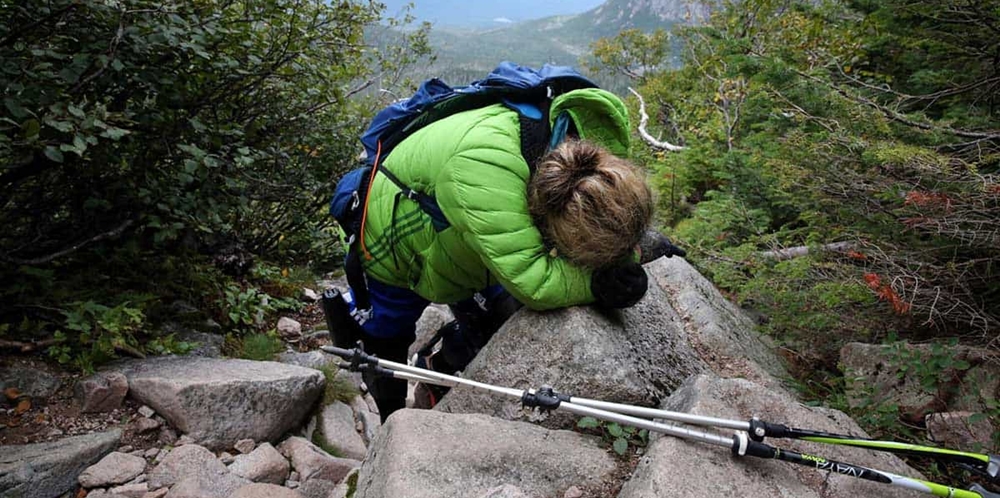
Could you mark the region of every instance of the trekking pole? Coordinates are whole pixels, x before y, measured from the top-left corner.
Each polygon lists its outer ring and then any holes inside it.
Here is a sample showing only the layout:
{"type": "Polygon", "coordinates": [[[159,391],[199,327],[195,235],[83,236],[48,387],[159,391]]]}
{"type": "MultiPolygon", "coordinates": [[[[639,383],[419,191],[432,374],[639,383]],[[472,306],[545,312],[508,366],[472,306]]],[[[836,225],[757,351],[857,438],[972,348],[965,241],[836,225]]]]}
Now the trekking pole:
{"type": "MultiPolygon", "coordinates": [[[[351,362],[341,364],[342,368],[358,371],[368,371],[372,373],[406,380],[412,380],[450,387],[462,385],[497,394],[502,394],[519,398],[524,406],[546,410],[561,409],[575,414],[636,427],[684,439],[730,448],[734,456],[751,456],[767,459],[775,459],[862,479],[926,493],[941,497],[960,498],[1000,498],[1000,494],[989,492],[979,485],[974,485],[967,491],[932,482],[901,476],[888,472],[832,460],[817,456],[774,447],[762,442],[753,440],[744,432],[737,432],[731,437],[661,423],[622,413],[586,406],[569,401],[570,397],[553,391],[551,387],[544,386],[537,390],[523,390],[496,386],[382,359],[365,353],[359,348],[349,350],[330,346],[323,346],[322,350],[351,362]]],[[[710,425],[709,420],[723,421],[723,429],[740,422],[683,414],[703,420],[703,425],[710,425]]]]}
{"type": "Polygon", "coordinates": [[[563,395],[565,400],[580,405],[647,418],[657,418],[694,425],[733,429],[747,432],[752,440],[760,442],[766,437],[801,440],[819,443],[857,447],[903,455],[932,458],[946,462],[955,464],[989,479],[993,483],[1000,483],[1000,456],[996,455],[969,452],[891,441],[885,441],[790,427],[780,424],[766,422],[755,417],[748,421],[729,420],[683,413],[596,400],[567,395],[563,395]]]}

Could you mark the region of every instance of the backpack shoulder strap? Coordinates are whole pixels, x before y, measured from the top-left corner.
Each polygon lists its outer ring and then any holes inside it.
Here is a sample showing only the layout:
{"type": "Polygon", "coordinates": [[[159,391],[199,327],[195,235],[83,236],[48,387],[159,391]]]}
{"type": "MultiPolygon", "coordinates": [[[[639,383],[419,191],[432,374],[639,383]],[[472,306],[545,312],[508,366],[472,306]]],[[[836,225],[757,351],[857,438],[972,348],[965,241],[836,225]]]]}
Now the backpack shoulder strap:
{"type": "Polygon", "coordinates": [[[547,151],[549,146],[549,138],[551,133],[549,125],[549,100],[544,98],[539,104],[533,103],[516,103],[504,98],[503,104],[518,113],[519,119],[521,146],[521,154],[528,165],[532,176],[538,162],[547,151]]]}

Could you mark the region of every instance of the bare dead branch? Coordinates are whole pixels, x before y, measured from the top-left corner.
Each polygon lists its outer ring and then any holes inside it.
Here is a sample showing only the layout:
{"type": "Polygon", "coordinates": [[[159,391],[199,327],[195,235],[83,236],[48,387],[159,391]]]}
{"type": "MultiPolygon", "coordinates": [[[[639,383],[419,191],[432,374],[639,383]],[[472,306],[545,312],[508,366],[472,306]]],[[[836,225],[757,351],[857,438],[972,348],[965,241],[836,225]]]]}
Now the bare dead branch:
{"type": "Polygon", "coordinates": [[[684,149],[684,147],[671,144],[667,142],[657,140],[646,130],[646,126],[649,120],[649,116],[646,111],[645,106],[645,102],[642,96],[636,91],[630,87],[627,89],[638,98],[640,105],[640,121],[638,128],[640,135],[647,144],[654,148],[664,150],[676,152],[684,149]]]}
{"type": "Polygon", "coordinates": [[[29,259],[20,259],[4,254],[0,254],[0,259],[11,263],[23,265],[38,265],[47,263],[72,253],[92,243],[102,240],[116,237],[135,222],[130,219],[125,222],[114,229],[110,231],[99,234],[91,238],[51,254],[41,257],[29,259]]]}
{"type": "Polygon", "coordinates": [[[40,350],[46,348],[59,342],[57,339],[48,339],[40,341],[30,342],[15,341],[0,339],[0,349],[12,349],[17,350],[22,353],[28,353],[40,350]]]}
{"type": "Polygon", "coordinates": [[[769,259],[779,261],[787,260],[808,255],[811,252],[844,252],[851,249],[855,246],[854,242],[845,241],[822,245],[817,248],[812,248],[808,246],[801,246],[782,249],[762,252],[757,253],[757,256],[764,259],[769,259]]]}

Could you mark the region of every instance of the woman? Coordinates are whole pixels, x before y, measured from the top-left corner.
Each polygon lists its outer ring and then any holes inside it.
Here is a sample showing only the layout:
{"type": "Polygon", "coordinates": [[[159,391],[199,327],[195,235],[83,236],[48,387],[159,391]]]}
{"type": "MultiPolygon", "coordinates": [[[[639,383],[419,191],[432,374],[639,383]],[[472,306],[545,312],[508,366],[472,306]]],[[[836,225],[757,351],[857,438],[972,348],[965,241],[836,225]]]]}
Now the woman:
{"type": "MultiPolygon", "coordinates": [[[[456,114],[424,127],[400,143],[381,164],[405,185],[433,197],[448,223],[435,223],[419,203],[401,195],[396,183],[377,173],[371,184],[361,246],[373,314],[360,327],[366,351],[392,361],[404,361],[414,339],[415,323],[429,303],[460,303],[452,309],[460,319],[446,348],[474,353],[519,304],[539,310],[593,303],[616,308],[631,306],[645,294],[647,279],[634,253],[653,214],[652,197],[642,172],[622,158],[629,150],[629,120],[621,99],[601,89],[583,89],[566,93],[553,99],[549,111],[554,130],[566,130],[565,139],[540,159],[532,172],[521,151],[521,126],[518,112],[499,104],[456,114]]],[[[406,382],[389,379],[368,380],[383,419],[405,404],[406,382]]]]}

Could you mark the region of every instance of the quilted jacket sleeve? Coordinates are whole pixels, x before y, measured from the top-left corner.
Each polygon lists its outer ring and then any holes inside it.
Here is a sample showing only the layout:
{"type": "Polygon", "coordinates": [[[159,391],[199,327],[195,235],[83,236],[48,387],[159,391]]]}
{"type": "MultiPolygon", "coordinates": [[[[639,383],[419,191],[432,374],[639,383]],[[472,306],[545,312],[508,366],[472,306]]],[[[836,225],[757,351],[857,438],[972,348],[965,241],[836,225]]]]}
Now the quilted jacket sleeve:
{"type": "Polygon", "coordinates": [[[526,189],[529,172],[519,150],[511,151],[498,148],[481,147],[465,150],[452,156],[442,168],[442,175],[438,181],[436,195],[439,204],[455,230],[460,232],[465,243],[478,253],[495,278],[514,296],[531,309],[549,309],[590,303],[594,300],[590,287],[591,271],[547,252],[540,233],[528,212],[526,189]]]}

